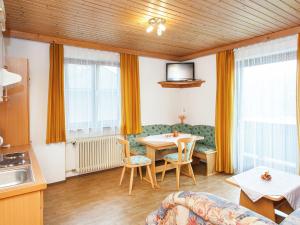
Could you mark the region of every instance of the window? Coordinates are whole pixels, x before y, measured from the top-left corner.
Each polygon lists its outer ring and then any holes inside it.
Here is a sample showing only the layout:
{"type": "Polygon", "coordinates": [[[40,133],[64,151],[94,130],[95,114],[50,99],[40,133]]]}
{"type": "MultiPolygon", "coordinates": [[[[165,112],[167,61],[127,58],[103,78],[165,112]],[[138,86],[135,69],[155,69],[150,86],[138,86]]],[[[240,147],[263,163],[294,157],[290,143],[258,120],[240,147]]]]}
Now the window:
{"type": "Polygon", "coordinates": [[[234,150],[235,168],[238,173],[252,168],[256,166],[266,166],[292,173],[296,173],[298,164],[298,153],[296,109],[296,38],[291,37],[249,47],[236,51],[236,71],[235,106],[235,127],[234,150]]]}
{"type": "Polygon", "coordinates": [[[120,97],[120,86],[119,63],[109,63],[102,61],[91,60],[87,59],[65,58],[65,95],[66,117],[67,131],[68,137],[89,136],[115,134],[119,132],[120,122],[120,106],[121,102],[120,97]]]}

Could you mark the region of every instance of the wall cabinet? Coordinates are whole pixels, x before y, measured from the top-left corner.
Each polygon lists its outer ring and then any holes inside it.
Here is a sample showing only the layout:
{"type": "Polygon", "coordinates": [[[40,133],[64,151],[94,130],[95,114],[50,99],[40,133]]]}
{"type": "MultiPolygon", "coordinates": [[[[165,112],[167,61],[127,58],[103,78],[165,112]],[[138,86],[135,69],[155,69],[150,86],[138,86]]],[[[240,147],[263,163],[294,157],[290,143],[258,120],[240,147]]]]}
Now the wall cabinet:
{"type": "Polygon", "coordinates": [[[28,79],[29,81],[28,72],[28,60],[23,58],[6,58],[6,66],[8,67],[8,71],[16,73],[22,76],[22,81],[8,88],[8,102],[0,102],[0,134],[4,139],[4,143],[13,146],[17,146],[26,145],[30,143],[29,139],[29,96],[28,79]]]}

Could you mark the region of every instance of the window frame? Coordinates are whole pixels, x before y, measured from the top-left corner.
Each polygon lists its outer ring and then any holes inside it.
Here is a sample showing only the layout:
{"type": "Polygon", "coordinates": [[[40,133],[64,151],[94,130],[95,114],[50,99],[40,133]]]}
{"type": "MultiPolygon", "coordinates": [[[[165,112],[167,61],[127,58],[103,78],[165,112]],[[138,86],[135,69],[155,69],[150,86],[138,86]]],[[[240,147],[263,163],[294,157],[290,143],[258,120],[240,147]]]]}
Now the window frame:
{"type": "MultiPolygon", "coordinates": [[[[120,126],[121,119],[119,114],[119,117],[112,120],[102,120],[98,120],[98,115],[97,117],[99,111],[97,103],[100,99],[97,95],[101,95],[101,90],[97,88],[99,87],[99,82],[97,78],[101,66],[108,66],[117,68],[117,74],[119,83],[120,83],[120,64],[115,62],[111,63],[103,61],[87,60],[78,59],[74,58],[65,58],[64,60],[65,70],[64,74],[65,76],[65,80],[64,84],[65,90],[65,105],[66,111],[65,113],[67,118],[70,118],[70,110],[69,103],[70,89],[68,80],[70,75],[68,73],[69,65],[84,65],[91,66],[92,70],[91,90],[92,102],[91,108],[92,112],[92,117],[91,115],[92,120],[88,120],[84,122],[80,123],[71,123],[67,122],[66,129],[67,133],[74,133],[83,131],[87,126],[89,131],[92,131],[96,127],[101,127],[105,130],[106,129],[110,129],[117,130],[120,126]],[[113,127],[108,125],[113,120],[113,124],[119,124],[119,126],[115,126],[113,127]],[[84,128],[71,129],[69,127],[82,127],[84,128]],[[90,124],[94,124],[94,126],[89,126],[90,124]],[[74,124],[73,126],[69,126],[70,124],[74,124]]],[[[121,106],[120,85],[119,85],[119,89],[113,91],[119,98],[119,110],[121,106]]]]}

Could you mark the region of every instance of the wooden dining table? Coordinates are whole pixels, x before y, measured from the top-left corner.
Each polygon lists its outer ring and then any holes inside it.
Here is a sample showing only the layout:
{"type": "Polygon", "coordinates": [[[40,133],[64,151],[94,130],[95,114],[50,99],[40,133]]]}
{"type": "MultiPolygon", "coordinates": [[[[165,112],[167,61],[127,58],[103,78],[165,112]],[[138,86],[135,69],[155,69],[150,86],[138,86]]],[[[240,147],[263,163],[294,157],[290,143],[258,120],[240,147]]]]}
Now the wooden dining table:
{"type": "MultiPolygon", "coordinates": [[[[160,134],[161,138],[158,138],[161,140],[153,140],[152,137],[157,136],[159,135],[156,135],[136,138],[136,142],[140,144],[145,145],[147,153],[146,154],[149,159],[151,159],[151,165],[150,165],[153,181],[156,188],[159,188],[159,185],[157,183],[157,179],[156,174],[162,172],[164,168],[164,165],[156,165],[156,157],[158,152],[160,153],[164,150],[168,150],[177,148],[177,146],[175,142],[172,138],[169,138],[171,134],[160,134]]],[[[203,138],[205,137],[192,135],[188,134],[180,133],[179,134],[178,138],[184,138],[188,136],[190,137],[194,137],[196,141],[205,139],[203,138]]],[[[188,170],[188,169],[183,167],[181,173],[185,175],[190,176],[188,170]]],[[[175,169],[175,167],[173,164],[169,164],[168,163],[166,171],[167,170],[175,169]]],[[[146,176],[144,179],[148,182],[150,182],[149,176],[147,172],[146,171],[146,176]]],[[[176,151],[173,152],[177,152],[177,149],[176,151]]]]}

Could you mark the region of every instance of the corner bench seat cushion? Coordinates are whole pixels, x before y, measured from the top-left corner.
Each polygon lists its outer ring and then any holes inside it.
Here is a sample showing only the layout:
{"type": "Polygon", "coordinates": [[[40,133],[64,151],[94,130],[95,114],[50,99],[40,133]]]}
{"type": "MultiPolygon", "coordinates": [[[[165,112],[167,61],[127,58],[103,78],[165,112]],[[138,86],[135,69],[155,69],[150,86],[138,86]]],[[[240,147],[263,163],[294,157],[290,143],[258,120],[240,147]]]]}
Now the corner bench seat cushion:
{"type": "MultiPolygon", "coordinates": [[[[178,153],[171,153],[166,155],[165,154],[164,159],[168,160],[177,161],[178,161],[178,153]]],[[[182,154],[182,158],[185,159],[185,154],[182,154]]]]}
{"type": "Polygon", "coordinates": [[[213,146],[209,146],[201,143],[202,142],[196,142],[194,149],[194,152],[203,153],[210,151],[215,151],[215,148],[213,146]]]}
{"type": "Polygon", "coordinates": [[[213,225],[237,224],[258,225],[277,225],[274,222],[250,210],[222,198],[208,193],[200,192],[177,192],[169,195],[162,203],[159,209],[150,214],[146,219],[146,225],[175,224],[174,221],[178,222],[177,224],[190,224],[213,225]]]}
{"type": "Polygon", "coordinates": [[[137,156],[130,156],[129,160],[127,157],[124,161],[125,161],[125,163],[129,162],[127,161],[130,160],[130,164],[135,165],[139,165],[150,164],[151,162],[152,161],[148,158],[144,156],[140,155],[135,155],[137,156]]]}

